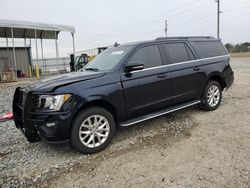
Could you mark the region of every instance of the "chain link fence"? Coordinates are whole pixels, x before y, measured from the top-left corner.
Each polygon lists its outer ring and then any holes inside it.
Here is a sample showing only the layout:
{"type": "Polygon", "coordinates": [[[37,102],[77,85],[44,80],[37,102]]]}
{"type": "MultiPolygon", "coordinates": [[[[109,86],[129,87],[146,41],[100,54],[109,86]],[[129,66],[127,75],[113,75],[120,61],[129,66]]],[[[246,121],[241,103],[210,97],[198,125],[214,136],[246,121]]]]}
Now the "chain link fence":
{"type": "Polygon", "coordinates": [[[66,73],[66,72],[70,72],[70,58],[65,57],[63,58],[56,58],[38,59],[34,59],[33,61],[33,65],[34,67],[37,63],[38,64],[40,75],[48,75],[57,74],[59,71],[59,74],[66,73]]]}

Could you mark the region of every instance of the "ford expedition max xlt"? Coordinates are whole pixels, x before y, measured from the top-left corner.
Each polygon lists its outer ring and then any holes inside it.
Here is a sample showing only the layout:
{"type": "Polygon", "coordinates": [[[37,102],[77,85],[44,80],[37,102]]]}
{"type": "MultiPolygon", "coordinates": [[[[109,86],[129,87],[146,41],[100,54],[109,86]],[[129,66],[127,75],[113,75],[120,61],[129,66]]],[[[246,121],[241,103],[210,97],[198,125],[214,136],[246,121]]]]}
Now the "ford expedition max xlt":
{"type": "Polygon", "coordinates": [[[83,153],[92,153],[100,151],[109,145],[118,126],[127,126],[197,104],[204,110],[215,110],[220,104],[222,97],[222,91],[232,85],[234,79],[234,75],[229,63],[230,58],[222,43],[213,37],[169,37],[143,42],[130,43],[109,48],[101,53],[78,72],[62,75],[52,79],[43,80],[31,86],[16,89],[13,101],[13,111],[15,124],[30,142],[42,140],[49,143],[70,142],[72,147],[83,153]]]}

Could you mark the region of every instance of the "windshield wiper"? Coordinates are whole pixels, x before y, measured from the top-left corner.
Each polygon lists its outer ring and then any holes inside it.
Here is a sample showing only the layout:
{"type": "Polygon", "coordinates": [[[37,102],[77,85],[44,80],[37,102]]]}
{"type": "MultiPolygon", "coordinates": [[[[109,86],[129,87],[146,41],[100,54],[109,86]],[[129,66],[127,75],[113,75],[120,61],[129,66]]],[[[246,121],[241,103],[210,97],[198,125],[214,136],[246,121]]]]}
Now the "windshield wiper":
{"type": "Polygon", "coordinates": [[[85,70],[95,71],[99,71],[99,69],[97,68],[86,68],[85,70]]]}

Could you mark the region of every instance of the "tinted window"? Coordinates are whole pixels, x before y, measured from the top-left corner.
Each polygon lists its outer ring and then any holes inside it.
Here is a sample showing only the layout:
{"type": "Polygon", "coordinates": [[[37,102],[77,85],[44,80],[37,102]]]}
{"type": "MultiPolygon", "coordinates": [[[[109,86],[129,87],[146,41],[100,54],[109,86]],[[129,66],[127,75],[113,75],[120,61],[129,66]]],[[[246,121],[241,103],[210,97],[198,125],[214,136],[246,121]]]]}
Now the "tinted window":
{"type": "Polygon", "coordinates": [[[201,58],[213,57],[216,56],[227,55],[227,53],[221,42],[217,41],[203,41],[201,42],[196,42],[197,46],[200,50],[202,54],[200,54],[201,58]]]}
{"type": "Polygon", "coordinates": [[[148,68],[162,65],[161,57],[159,51],[158,46],[156,45],[151,45],[153,46],[149,46],[143,47],[136,52],[129,61],[128,64],[144,64],[144,68],[148,68]]]}
{"type": "Polygon", "coordinates": [[[171,60],[171,63],[175,63],[189,61],[189,57],[184,43],[166,43],[168,44],[164,44],[164,48],[166,52],[168,52],[170,60],[171,60]]]}

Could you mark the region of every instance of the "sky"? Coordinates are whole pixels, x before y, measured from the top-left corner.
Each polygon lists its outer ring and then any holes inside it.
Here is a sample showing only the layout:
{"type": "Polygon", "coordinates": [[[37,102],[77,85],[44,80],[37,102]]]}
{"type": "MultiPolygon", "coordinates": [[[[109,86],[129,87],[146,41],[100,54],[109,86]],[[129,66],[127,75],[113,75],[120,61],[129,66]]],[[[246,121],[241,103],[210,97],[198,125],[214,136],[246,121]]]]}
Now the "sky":
{"type": "MultiPolygon", "coordinates": [[[[190,36],[205,35],[216,37],[217,27],[217,3],[213,0],[116,0],[28,0],[0,0],[0,19],[29,21],[74,26],[76,30],[75,39],[76,47],[76,51],[80,51],[97,47],[111,45],[116,42],[123,43],[144,40],[149,40],[165,36],[165,20],[168,20],[168,36],[190,36]]],[[[250,0],[221,0],[221,38],[224,43],[239,43],[247,41],[250,42],[250,0]]],[[[72,53],[72,39],[70,33],[60,33],[58,43],[60,57],[65,57],[72,53]]],[[[43,41],[44,47],[44,57],[55,57],[55,41],[51,40],[43,41]]],[[[23,46],[23,40],[17,39],[16,45],[23,46]]],[[[32,44],[32,52],[35,52],[33,39],[32,44]]],[[[5,39],[0,39],[1,45],[4,44],[5,39]]],[[[39,44],[39,59],[41,56],[39,44]]]]}

